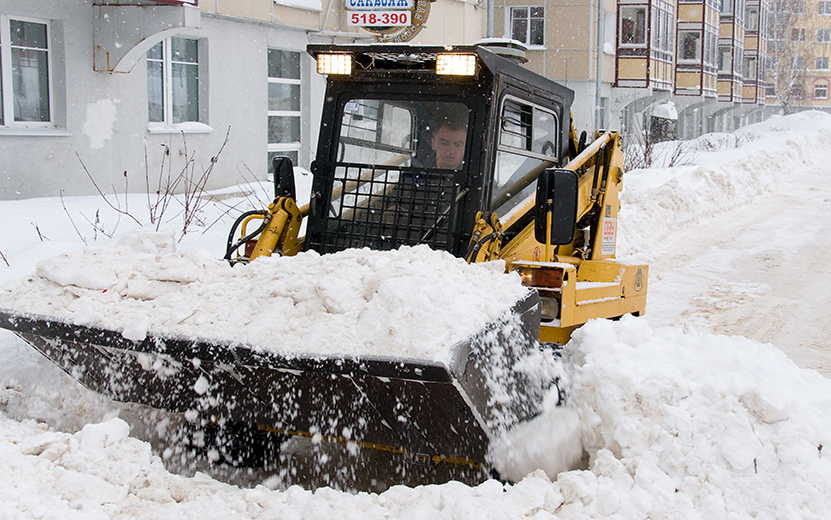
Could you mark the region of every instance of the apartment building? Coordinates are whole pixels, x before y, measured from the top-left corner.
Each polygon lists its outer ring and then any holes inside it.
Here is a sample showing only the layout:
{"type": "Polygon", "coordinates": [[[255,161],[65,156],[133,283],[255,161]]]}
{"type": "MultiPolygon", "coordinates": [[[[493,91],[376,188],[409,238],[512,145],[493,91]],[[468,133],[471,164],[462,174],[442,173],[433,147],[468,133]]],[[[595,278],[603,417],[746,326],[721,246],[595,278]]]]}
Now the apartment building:
{"type": "Polygon", "coordinates": [[[768,54],[770,78],[767,90],[767,103],[777,110],[792,111],[810,109],[831,111],[831,100],[829,96],[831,73],[828,62],[831,55],[831,1],[779,0],[774,2],[771,24],[772,39],[768,54]]]}
{"type": "Polygon", "coordinates": [[[577,92],[572,111],[578,131],[592,131],[597,127],[614,127],[618,124],[612,120],[610,103],[615,76],[615,38],[616,0],[602,0],[598,6],[598,0],[577,0],[566,2],[547,0],[504,0],[494,5],[493,20],[493,36],[516,39],[526,44],[528,62],[525,66],[538,73],[562,83],[577,92]]]}
{"type": "Polygon", "coordinates": [[[770,38],[770,3],[766,0],[747,0],[745,14],[744,61],[742,69],[742,103],[757,105],[764,105],[766,98],[766,82],[768,55],[768,49],[770,38]]]}
{"type": "Polygon", "coordinates": [[[628,133],[649,131],[653,118],[677,117],[677,136],[688,138],[717,130],[729,130],[764,117],[768,33],[765,25],[770,8],[768,0],[504,0],[494,8],[494,35],[515,38],[529,45],[529,66],[549,77],[563,82],[576,91],[574,115],[578,130],[600,128],[621,129],[628,133]]]}
{"type": "Polygon", "coordinates": [[[4,0],[0,6],[0,199],[96,193],[87,171],[106,191],[142,191],[156,186],[166,170],[178,171],[189,165],[199,172],[214,164],[209,189],[266,178],[273,154],[289,155],[302,167],[308,167],[315,150],[324,85],[304,47],[309,43],[370,43],[383,38],[442,45],[472,44],[485,36],[486,8],[474,0],[412,0],[410,9],[420,17],[419,24],[377,30],[351,24],[346,2],[339,0],[121,0],[113,2],[86,0],[4,0]]]}

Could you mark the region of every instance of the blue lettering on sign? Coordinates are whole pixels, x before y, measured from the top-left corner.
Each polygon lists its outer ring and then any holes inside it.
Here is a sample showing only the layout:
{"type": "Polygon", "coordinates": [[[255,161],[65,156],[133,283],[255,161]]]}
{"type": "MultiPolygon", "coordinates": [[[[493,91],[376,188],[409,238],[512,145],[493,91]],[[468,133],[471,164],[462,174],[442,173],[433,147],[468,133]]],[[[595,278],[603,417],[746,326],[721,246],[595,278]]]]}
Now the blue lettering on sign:
{"type": "Polygon", "coordinates": [[[345,0],[345,6],[347,10],[359,10],[382,9],[408,9],[412,8],[413,0],[345,0]]]}

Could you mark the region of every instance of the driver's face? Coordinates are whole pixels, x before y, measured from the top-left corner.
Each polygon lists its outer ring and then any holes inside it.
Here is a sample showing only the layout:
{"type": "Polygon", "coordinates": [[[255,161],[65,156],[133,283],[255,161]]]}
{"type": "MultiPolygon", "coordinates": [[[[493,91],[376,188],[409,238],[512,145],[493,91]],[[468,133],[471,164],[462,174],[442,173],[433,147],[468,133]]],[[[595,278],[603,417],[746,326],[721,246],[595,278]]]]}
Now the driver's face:
{"type": "Polygon", "coordinates": [[[442,126],[435,134],[431,140],[432,149],[436,152],[436,167],[442,169],[460,169],[463,161],[466,141],[466,130],[462,129],[458,130],[453,130],[446,126],[442,126]]]}

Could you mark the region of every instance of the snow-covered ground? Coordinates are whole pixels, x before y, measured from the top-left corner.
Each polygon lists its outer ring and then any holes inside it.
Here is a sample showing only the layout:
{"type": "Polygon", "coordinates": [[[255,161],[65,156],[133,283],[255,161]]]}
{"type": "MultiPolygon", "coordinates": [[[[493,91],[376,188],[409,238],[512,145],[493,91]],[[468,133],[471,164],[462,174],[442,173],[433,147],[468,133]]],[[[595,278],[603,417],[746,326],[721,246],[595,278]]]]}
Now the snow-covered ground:
{"type": "MultiPolygon", "coordinates": [[[[7,518],[438,518],[646,518],[757,519],[825,518],[831,507],[831,347],[829,244],[831,189],[826,181],[831,160],[831,115],[804,113],[747,127],[734,134],[709,135],[686,144],[681,165],[626,173],[617,257],[651,264],[646,317],[591,322],[576,333],[567,350],[573,364],[573,403],[580,418],[589,467],[554,475],[534,471],[512,486],[491,480],[473,488],[456,482],[411,488],[398,485],[382,493],[347,493],[327,488],[274,490],[270,479],[255,487],[243,488],[219,482],[200,472],[190,478],[169,472],[147,444],[131,436],[127,422],[115,416],[124,411],[80,387],[15,336],[0,330],[0,517],[7,518]]],[[[0,284],[29,277],[38,261],[61,254],[80,255],[85,241],[95,248],[115,246],[116,238],[139,227],[132,219],[116,216],[98,197],[1,202],[0,284]]],[[[193,258],[221,258],[231,217],[218,217],[229,204],[243,203],[233,194],[224,194],[220,203],[204,208],[204,224],[196,226],[175,246],[193,258]]],[[[556,455],[545,450],[558,430],[555,413],[541,415],[516,453],[548,469],[556,455]]],[[[129,198],[130,211],[141,221],[142,196],[129,198]]],[[[165,285],[139,288],[158,298],[165,285]]],[[[667,157],[676,151],[672,143],[658,150],[667,157]]],[[[344,295],[329,294],[335,307],[344,295]]]]}

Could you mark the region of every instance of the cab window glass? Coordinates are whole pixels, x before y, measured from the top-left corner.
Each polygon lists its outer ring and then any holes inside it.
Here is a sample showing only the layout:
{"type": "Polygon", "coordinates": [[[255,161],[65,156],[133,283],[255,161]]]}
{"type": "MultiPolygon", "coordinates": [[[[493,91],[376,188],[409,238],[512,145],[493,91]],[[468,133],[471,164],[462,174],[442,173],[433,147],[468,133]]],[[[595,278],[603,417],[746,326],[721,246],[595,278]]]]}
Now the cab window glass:
{"type": "Polygon", "coordinates": [[[551,111],[535,105],[508,97],[503,103],[500,119],[499,136],[494,178],[491,193],[491,208],[504,220],[517,205],[534,192],[538,175],[542,170],[558,161],[559,153],[558,144],[559,126],[557,116],[551,111]]]}
{"type": "Polygon", "coordinates": [[[344,107],[337,161],[379,164],[397,160],[398,164],[409,165],[409,160],[415,153],[415,138],[414,125],[416,121],[414,113],[406,107],[381,100],[364,99],[349,101],[344,107]]]}
{"type": "Polygon", "coordinates": [[[462,169],[467,148],[470,111],[465,104],[453,102],[414,102],[405,100],[353,99],[344,104],[336,161],[380,165],[411,166],[416,167],[450,169],[462,169]]]}
{"type": "MultiPolygon", "coordinates": [[[[471,111],[465,104],[456,102],[417,102],[400,99],[359,99],[350,100],[344,104],[336,153],[330,216],[339,218],[400,219],[403,213],[412,213],[412,204],[406,205],[396,203],[394,212],[390,202],[402,193],[400,186],[419,187],[419,196],[429,187],[455,177],[453,172],[464,171],[471,111]]],[[[446,196],[443,190],[439,195],[446,196]]]]}

